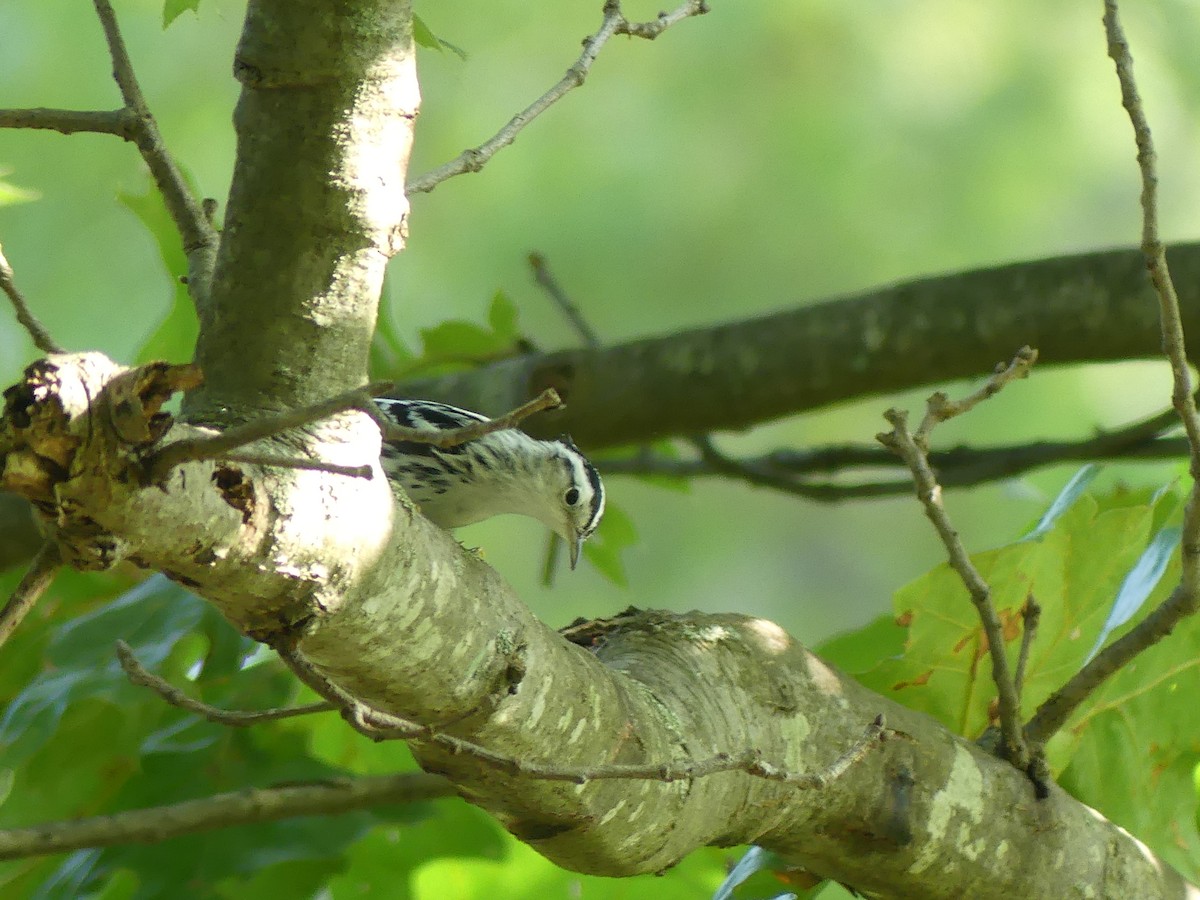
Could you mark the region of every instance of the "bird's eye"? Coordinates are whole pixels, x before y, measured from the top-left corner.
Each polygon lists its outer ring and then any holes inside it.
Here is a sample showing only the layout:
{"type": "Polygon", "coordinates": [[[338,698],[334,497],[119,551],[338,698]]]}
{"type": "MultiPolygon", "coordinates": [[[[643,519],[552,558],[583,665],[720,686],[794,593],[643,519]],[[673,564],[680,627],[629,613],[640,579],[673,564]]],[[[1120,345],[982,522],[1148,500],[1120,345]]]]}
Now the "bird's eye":
{"type": "Polygon", "coordinates": [[[564,498],[567,505],[574,506],[580,500],[580,491],[576,488],[573,487],[568,489],[564,498]]]}

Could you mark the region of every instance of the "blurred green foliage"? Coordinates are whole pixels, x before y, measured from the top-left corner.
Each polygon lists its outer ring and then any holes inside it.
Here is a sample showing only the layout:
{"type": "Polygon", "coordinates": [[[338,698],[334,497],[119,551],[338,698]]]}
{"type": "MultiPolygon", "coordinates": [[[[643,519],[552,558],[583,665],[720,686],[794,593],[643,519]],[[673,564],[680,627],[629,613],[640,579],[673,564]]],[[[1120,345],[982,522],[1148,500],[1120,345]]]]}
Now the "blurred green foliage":
{"type": "MultiPolygon", "coordinates": [[[[946,0],[714,4],[709,16],[683,23],[653,44],[618,38],[601,55],[586,85],[531,126],[482,172],[413,199],[412,241],[389,271],[373,368],[394,375],[579,340],[529,277],[527,253],[539,250],[606,342],[760,313],[934,272],[1134,242],[1139,231],[1133,146],[1099,28],[1099,7],[1020,0],[999,7],[946,0]]],[[[464,530],[548,622],[609,614],[627,605],[742,611],[778,620],[805,643],[826,639],[825,652],[869,683],[973,736],[982,728],[989,690],[978,670],[978,632],[960,585],[937,563],[943,552],[911,498],[823,507],[725,482],[701,482],[683,495],[637,479],[611,480],[617,528],[588,549],[622,548],[620,556],[542,585],[537,523],[503,519],[464,530]]],[[[324,774],[393,771],[410,764],[402,748],[363,741],[330,715],[238,733],[200,723],[124,682],[110,655],[114,639],[130,640],[144,660],[210,703],[258,708],[297,700],[294,682],[269,661],[241,669],[250,648],[205,605],[160,582],[109,606],[131,586],[119,576],[65,574],[4,651],[0,825],[13,826],[324,774]]],[[[16,897],[139,896],[238,896],[429,897],[697,897],[712,894],[736,854],[704,850],[662,879],[599,880],[557,871],[472,807],[446,802],[417,810],[387,811],[1,866],[0,894],[16,897]]],[[[0,142],[0,238],[27,298],[61,344],[104,351],[123,361],[188,358],[196,327],[178,281],[183,262],[135,151],[112,137],[5,131],[0,142]]],[[[1150,490],[1173,479],[1175,466],[1112,467],[1039,540],[1012,543],[1071,475],[1066,467],[948,497],[956,524],[988,574],[1010,622],[1032,586],[1046,611],[1025,697],[1032,704],[1077,666],[1099,632],[1124,575],[1173,510],[1150,490]]],[[[1182,865],[1196,858],[1195,734],[1188,730],[1197,649],[1183,629],[1109,684],[1050,749],[1065,785],[1182,865]]],[[[481,142],[561,75],[600,20],[600,3],[516,5],[460,0],[420,10],[423,108],[411,172],[420,173],[481,142]]],[[[168,142],[204,196],[225,197],[234,149],[229,117],[238,91],[228,72],[243,10],[236,0],[127,0],[118,10],[141,82],[168,142]]],[[[1164,233],[1170,240],[1195,238],[1200,181],[1200,59],[1193,51],[1200,10],[1183,0],[1162,0],[1123,11],[1160,152],[1164,233]]],[[[1167,405],[1165,364],[1043,371],[934,435],[938,445],[1078,435],[1167,405]]],[[[66,17],[54,3],[0,5],[0,105],[113,108],[118,102],[97,23],[82,6],[66,17]]],[[[886,405],[919,406],[924,392],[854,403],[722,438],[723,448],[746,451],[872,439],[886,405]]],[[[36,352],[9,315],[0,311],[0,380],[7,385],[36,352]]],[[[652,18],[658,5],[627,3],[630,18],[652,18]]]]}

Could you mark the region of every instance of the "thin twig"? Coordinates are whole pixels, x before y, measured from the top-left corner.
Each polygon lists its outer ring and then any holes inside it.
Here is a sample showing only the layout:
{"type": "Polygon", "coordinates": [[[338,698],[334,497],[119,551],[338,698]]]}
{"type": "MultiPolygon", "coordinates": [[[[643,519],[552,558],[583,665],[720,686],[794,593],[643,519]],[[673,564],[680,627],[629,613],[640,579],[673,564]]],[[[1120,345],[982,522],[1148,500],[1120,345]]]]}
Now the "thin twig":
{"type": "Polygon", "coordinates": [[[908,430],[906,413],[896,409],[888,410],[884,415],[894,430],[877,436],[878,440],[902,457],[912,473],[918,496],[928,517],[938,533],[947,551],[950,564],[964,584],[981,620],[992,663],[992,675],[997,691],[1002,741],[1005,757],[1022,771],[1029,766],[1031,758],[1022,730],[1018,695],[1008,665],[1001,623],[991,600],[990,588],[971,561],[942,504],[942,490],[930,466],[926,452],[926,445],[930,429],[938,422],[967,410],[986,397],[992,396],[1019,373],[1026,374],[1037,353],[1026,347],[1021,350],[1008,367],[999,367],[985,388],[963,401],[954,404],[943,395],[931,397],[926,415],[916,435],[908,430]]]}
{"type": "Polygon", "coordinates": [[[335,710],[336,706],[328,701],[287,708],[279,708],[257,711],[224,710],[191,698],[169,682],[148,670],[142,665],[126,642],[119,640],[116,644],[116,653],[121,666],[131,683],[151,689],[168,704],[197,714],[214,723],[234,727],[247,727],[262,723],[335,710]]]}
{"type": "Polygon", "coordinates": [[[51,108],[33,108],[17,109],[0,109],[0,128],[33,129],[53,130],[65,135],[77,133],[98,133],[115,135],[125,140],[133,140],[138,126],[136,113],[127,108],[112,110],[74,110],[51,108]]]}
{"type": "Polygon", "coordinates": [[[1181,543],[1181,578],[1171,595],[1126,634],[1109,645],[1044,702],[1024,729],[1030,742],[1044,742],[1064,726],[1074,712],[1101,683],[1150,646],[1170,634],[1181,620],[1200,611],[1200,415],[1197,414],[1177,297],[1158,232],[1156,152],[1134,78],[1132,57],[1121,25],[1116,0],[1105,0],[1103,17],[1109,55],[1114,61],[1123,103],[1133,127],[1142,186],[1142,253],[1159,302],[1162,343],[1173,373],[1172,402],[1184,426],[1190,446],[1190,469],[1194,484],[1185,508],[1181,543]]]}
{"type": "Polygon", "coordinates": [[[1007,366],[1002,363],[998,365],[992,375],[978,391],[958,401],[951,401],[945,393],[937,392],[928,399],[925,416],[912,438],[921,448],[927,449],[929,434],[936,425],[967,412],[980,403],[996,394],[1012,381],[1026,377],[1037,359],[1037,351],[1028,346],[1023,346],[1007,366]]]}
{"type": "Polygon", "coordinates": [[[53,542],[47,541],[32,560],[29,568],[0,613],[0,647],[4,644],[53,581],[62,563],[59,550],[53,542]]]}
{"type": "Polygon", "coordinates": [[[257,789],[251,788],[160,806],[129,810],[88,818],[39,823],[31,827],[0,830],[0,860],[18,859],[82,849],[135,844],[153,844],[179,836],[243,825],[259,824],[303,816],[333,815],[391,804],[417,803],[457,795],[452,783],[441,776],[417,771],[394,775],[325,780],[257,789]]]}
{"type": "Polygon", "coordinates": [[[827,766],[816,772],[796,773],[763,762],[759,751],[751,750],[737,754],[719,753],[702,760],[679,760],[662,763],[630,764],[602,764],[590,767],[565,767],[521,760],[369,707],[329,680],[292,647],[275,647],[282,660],[312,690],[339,707],[345,720],[356,730],[374,740],[402,739],[430,743],[457,755],[467,755],[490,767],[511,775],[581,784],[596,780],[639,779],[668,782],[704,777],[723,772],[741,771],[751,776],[792,785],[801,789],[818,789],[828,785],[879,743],[894,737],[906,737],[902,733],[886,728],[882,714],[868,725],[859,739],[827,766]]]}
{"type": "Polygon", "coordinates": [[[167,445],[145,459],[142,466],[148,483],[161,482],[174,467],[186,462],[223,458],[241,447],[314,422],[344,411],[355,409],[365,412],[378,422],[378,411],[371,399],[391,387],[391,382],[377,382],[344,393],[316,404],[266,417],[208,436],[184,439],[167,445]]]}
{"type": "Polygon", "coordinates": [[[1018,699],[1022,696],[1028,660],[1036,636],[1041,614],[1041,608],[1033,594],[1030,592],[1021,611],[1023,623],[1022,640],[1020,647],[1014,678],[1014,684],[1018,699]]]}
{"type": "Polygon", "coordinates": [[[0,246],[0,287],[10,299],[14,307],[17,320],[29,333],[36,347],[44,353],[48,354],[64,352],[37,318],[32,312],[22,294],[15,285],[13,271],[0,246]]]}
{"type": "Polygon", "coordinates": [[[207,300],[216,255],[217,235],[201,204],[192,194],[182,174],[168,151],[139,86],[112,7],[109,0],[92,0],[104,32],[113,67],[112,72],[126,106],[134,121],[132,137],[149,169],[174,223],[181,236],[183,248],[188,259],[188,288],[193,300],[201,305],[207,300]]]}
{"type": "Polygon", "coordinates": [[[548,388],[532,400],[501,416],[454,429],[440,430],[407,428],[397,425],[385,416],[382,417],[385,438],[391,441],[405,441],[423,444],[443,449],[456,446],[495,432],[515,428],[521,421],[538,412],[560,408],[563,404],[557,392],[553,388],[548,388]]]}
{"type": "Polygon", "coordinates": [[[577,305],[561,286],[550,270],[544,255],[537,252],[529,253],[528,260],[537,284],[542,287],[557,306],[582,340],[584,346],[591,348],[599,348],[602,344],[597,334],[582,314],[577,305]]]}
{"type": "Polygon", "coordinates": [[[1173,379],[1172,402],[1183,424],[1191,447],[1190,470],[1193,480],[1192,494],[1185,511],[1181,544],[1181,588],[1193,598],[1193,610],[1200,605],[1200,415],[1197,411],[1178,298],[1167,263],[1164,245],[1159,235],[1157,200],[1158,177],[1156,169],[1157,158],[1150,129],[1134,78],[1132,56],[1120,21],[1117,0],[1105,0],[1104,22],[1108,45],[1108,53],[1114,62],[1121,91],[1122,103],[1128,114],[1133,128],[1142,183],[1141,201],[1143,222],[1141,246],[1150,279],[1158,298],[1163,347],[1171,367],[1173,379]]]}
{"type": "MultiPolygon", "coordinates": [[[[544,256],[538,252],[529,253],[528,260],[533,272],[536,283],[543,288],[577,333],[586,347],[596,349],[601,346],[600,338],[582,314],[578,306],[561,286],[550,270],[544,256]]],[[[546,539],[546,549],[543,562],[541,583],[545,587],[552,587],[563,541],[561,537],[553,531],[548,531],[546,539]]]]}
{"type": "Polygon", "coordinates": [[[235,453],[223,454],[220,458],[224,461],[267,467],[273,467],[309,471],[320,471],[343,476],[370,479],[373,475],[373,468],[369,465],[350,466],[331,463],[318,460],[279,457],[265,454],[235,453]]]}
{"type": "Polygon", "coordinates": [[[461,174],[480,171],[497,152],[512,143],[524,128],[569,92],[583,84],[598,54],[614,34],[621,34],[652,39],[680,20],[709,12],[705,0],[687,0],[670,13],[664,13],[651,23],[630,23],[623,15],[618,0],[606,0],[602,22],[597,32],[584,40],[582,53],[562,78],[544,94],[515,116],[492,137],[477,147],[463,151],[459,156],[447,163],[410,181],[405,188],[408,194],[432,191],[440,183],[461,174]]]}

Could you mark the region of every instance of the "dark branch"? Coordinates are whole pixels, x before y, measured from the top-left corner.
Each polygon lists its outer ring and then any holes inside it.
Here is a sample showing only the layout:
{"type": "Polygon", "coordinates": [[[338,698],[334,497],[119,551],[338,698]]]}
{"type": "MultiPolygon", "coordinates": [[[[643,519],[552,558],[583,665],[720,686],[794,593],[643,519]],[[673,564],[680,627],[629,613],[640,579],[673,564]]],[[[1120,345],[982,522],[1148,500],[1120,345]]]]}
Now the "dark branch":
{"type": "MultiPolygon", "coordinates": [[[[644,450],[631,456],[593,459],[604,474],[651,475],[686,478],[699,477],[736,477],[756,485],[779,490],[819,502],[832,502],[905,494],[912,491],[911,478],[880,481],[815,480],[814,475],[841,475],[904,467],[892,452],[876,446],[844,444],[802,450],[780,449],[757,457],[735,458],[719,453],[709,440],[710,454],[688,459],[671,458],[644,450]]],[[[1040,441],[1001,447],[963,447],[929,451],[928,458],[943,488],[971,486],[1016,475],[1043,466],[1067,462],[1118,459],[1145,461],[1175,459],[1187,455],[1189,447],[1185,439],[1161,437],[1179,424],[1173,409],[1152,417],[1078,441],[1040,441]]]]}
{"type": "MultiPolygon", "coordinates": [[[[565,430],[585,449],[636,444],[667,437],[736,429],[833,404],[978,375],[979,359],[1000,359],[1027,342],[1040,348],[1042,365],[1161,358],[1161,334],[1141,252],[1121,250],[1031,262],[912,281],[761,317],[607,346],[519,356],[472,370],[399,384],[395,395],[440,400],[490,414],[514,407],[549,385],[556,388],[569,406],[552,426],[530,425],[530,432],[543,438],[565,430]]],[[[1200,243],[1172,248],[1171,259],[1187,328],[1200,328],[1200,243]]]]}

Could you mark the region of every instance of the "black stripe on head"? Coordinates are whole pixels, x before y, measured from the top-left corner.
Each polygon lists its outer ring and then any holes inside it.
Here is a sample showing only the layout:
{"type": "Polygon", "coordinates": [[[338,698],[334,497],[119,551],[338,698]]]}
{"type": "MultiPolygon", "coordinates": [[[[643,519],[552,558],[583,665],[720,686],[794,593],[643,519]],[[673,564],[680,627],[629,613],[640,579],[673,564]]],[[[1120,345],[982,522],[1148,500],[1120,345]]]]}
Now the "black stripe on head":
{"type": "Polygon", "coordinates": [[[591,534],[599,524],[599,520],[603,511],[605,498],[604,489],[599,473],[591,463],[585,460],[584,468],[593,491],[589,518],[584,530],[586,534],[591,534]]]}
{"type": "Polygon", "coordinates": [[[587,460],[568,434],[563,434],[558,438],[558,442],[578,454],[588,481],[592,489],[588,520],[582,531],[585,536],[590,535],[597,527],[604,508],[605,498],[604,488],[599,473],[593,465],[587,460]]]}

